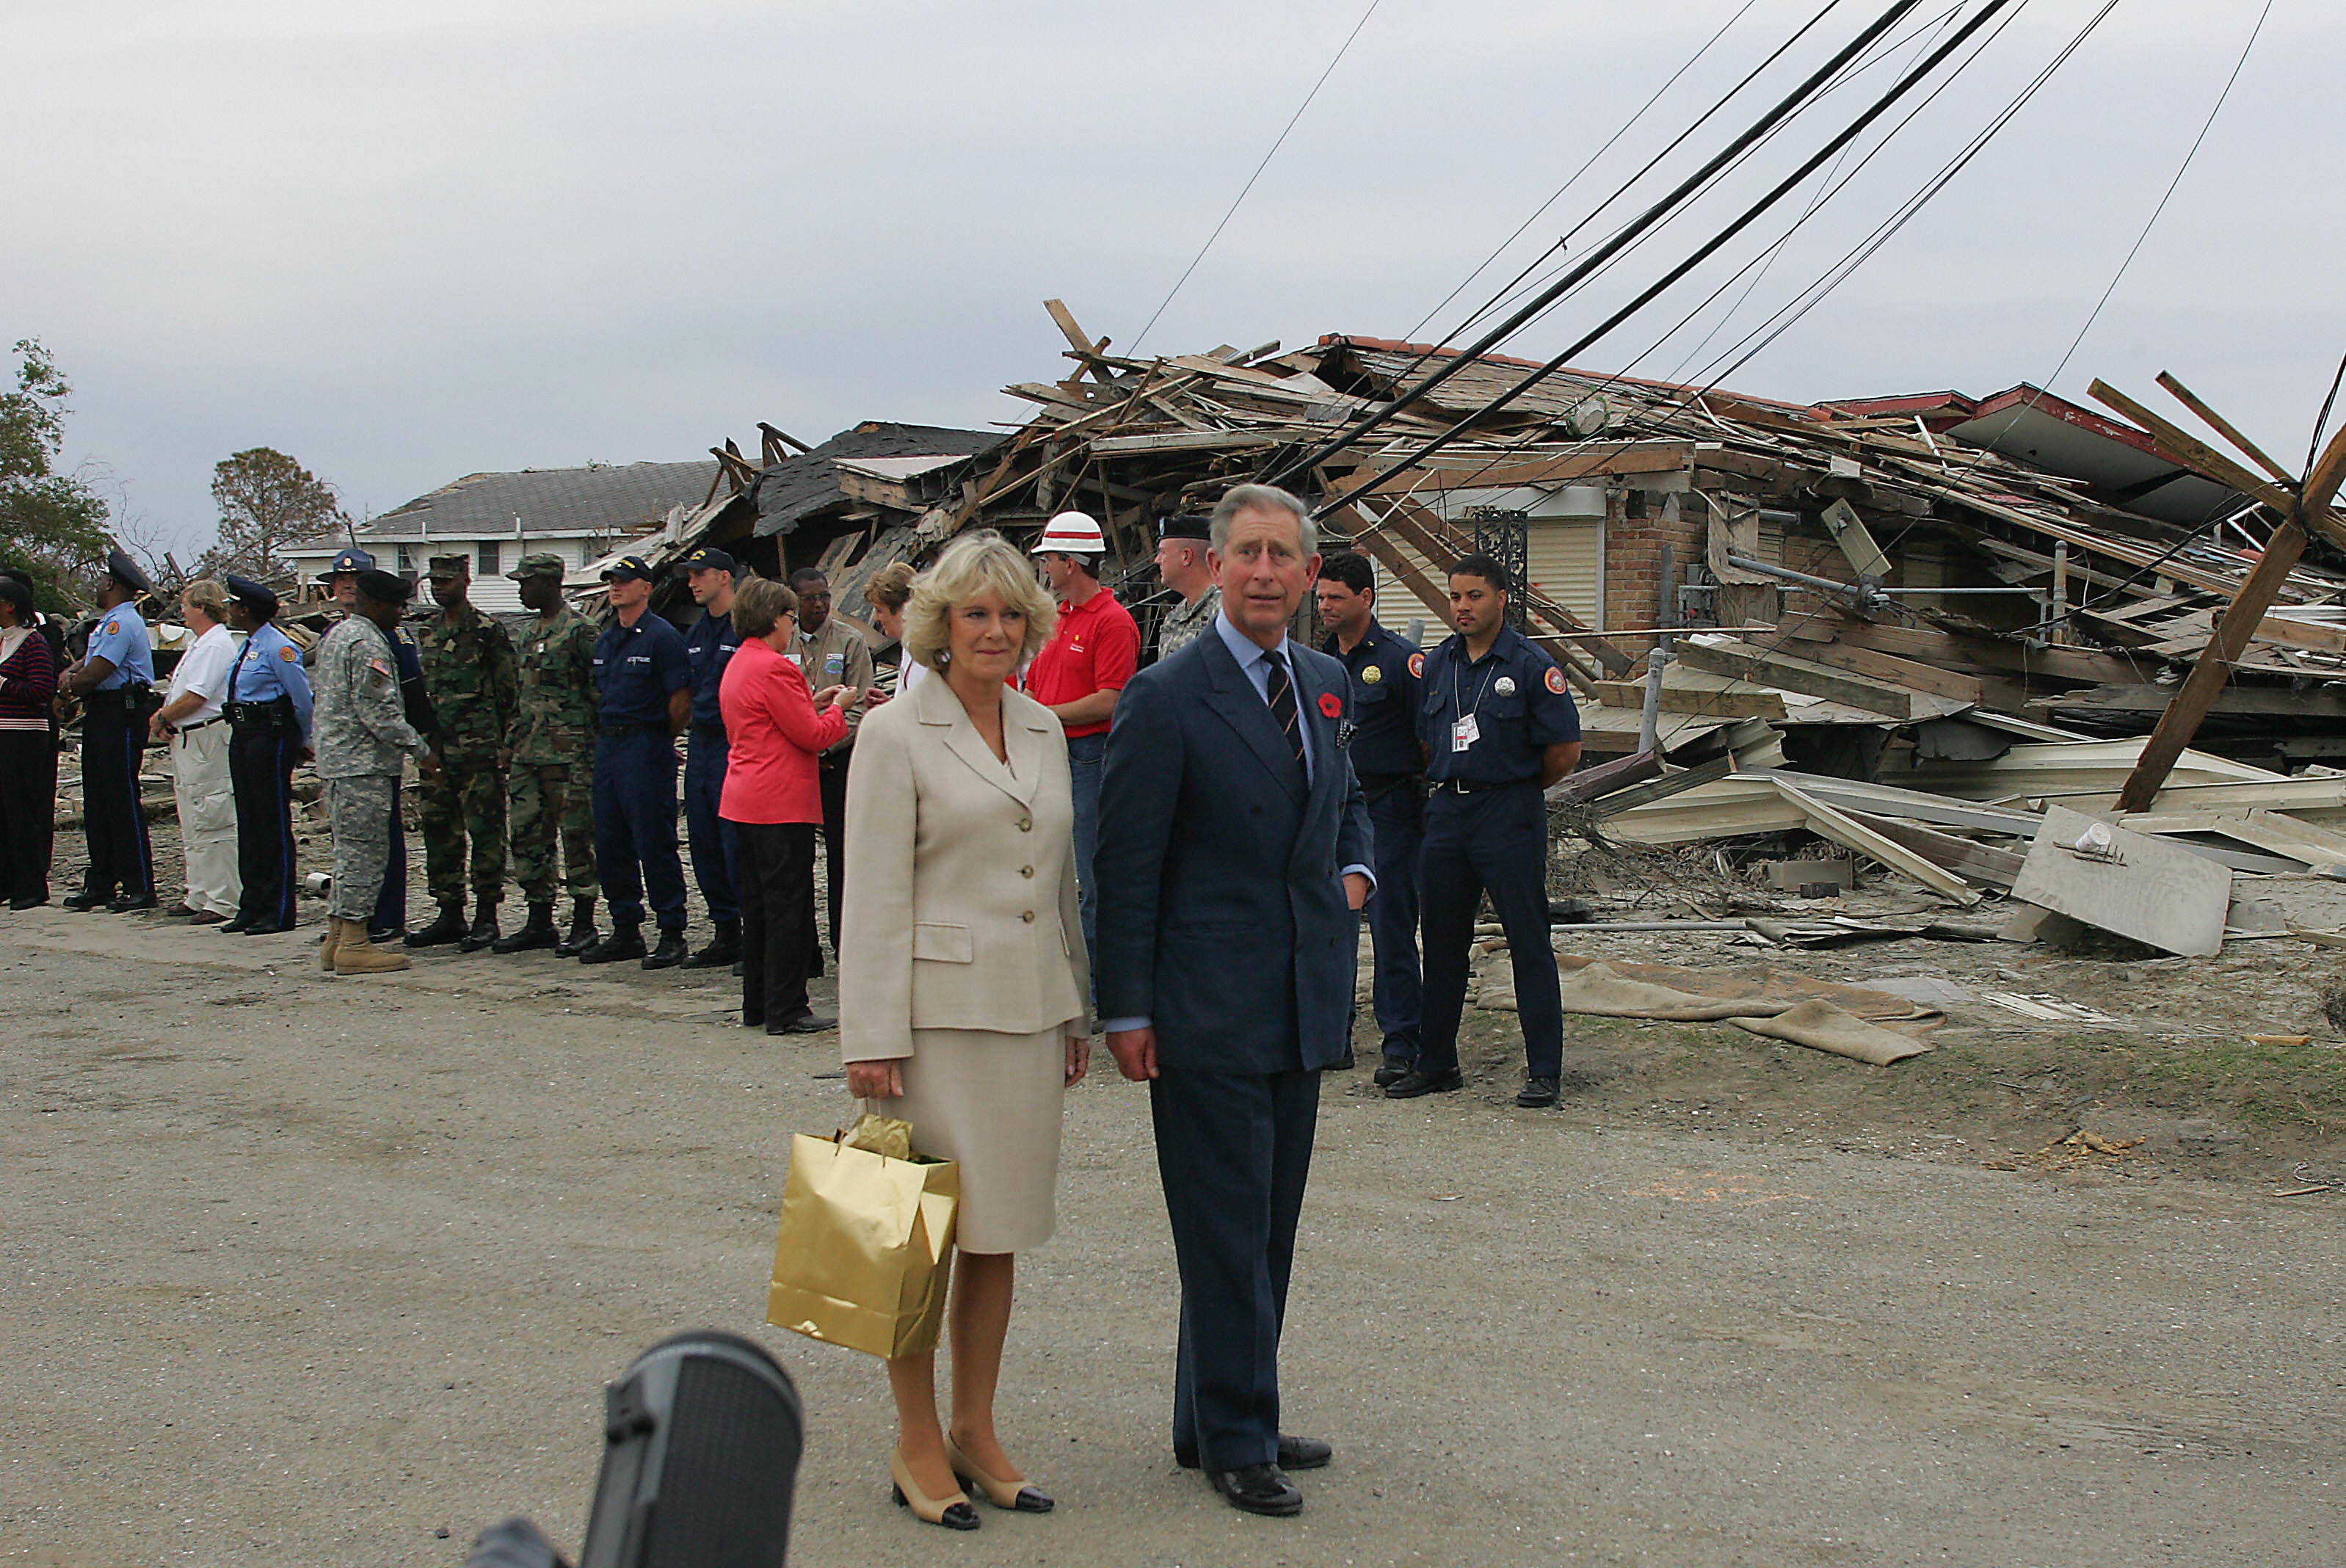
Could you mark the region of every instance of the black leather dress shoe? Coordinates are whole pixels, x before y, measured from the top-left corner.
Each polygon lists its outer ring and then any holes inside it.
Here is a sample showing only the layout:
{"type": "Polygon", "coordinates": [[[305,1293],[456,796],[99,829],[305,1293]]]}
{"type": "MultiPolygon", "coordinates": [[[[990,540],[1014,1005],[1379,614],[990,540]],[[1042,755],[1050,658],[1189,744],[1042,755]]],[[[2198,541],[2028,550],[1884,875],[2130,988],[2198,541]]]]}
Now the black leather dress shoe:
{"type": "Polygon", "coordinates": [[[820,1015],[811,1012],[787,1021],[765,1023],[764,1027],[768,1034],[812,1034],[824,1033],[835,1027],[837,1021],[834,1017],[820,1015]]]}
{"type": "Polygon", "coordinates": [[[67,896],[60,901],[62,907],[77,911],[87,911],[107,906],[114,896],[111,892],[100,893],[86,890],[67,896]]]}
{"type": "Polygon", "coordinates": [[[1411,1069],[1406,1059],[1387,1055],[1376,1071],[1372,1080],[1376,1087],[1381,1089],[1388,1087],[1408,1074],[1411,1069]]]}
{"type": "Polygon", "coordinates": [[[1555,1077],[1528,1075],[1515,1100],[1516,1105],[1530,1108],[1550,1107],[1557,1103],[1559,1093],[1559,1080],[1555,1077]]]}
{"type": "Polygon", "coordinates": [[[1234,1508],[1253,1513],[1276,1517],[1293,1516],[1300,1512],[1303,1501],[1300,1492],[1276,1464],[1263,1463],[1212,1473],[1214,1486],[1234,1508]]]}
{"type": "Polygon", "coordinates": [[[110,912],[124,913],[160,908],[159,900],[151,894],[140,895],[123,893],[113,900],[106,906],[110,912]]]}
{"type": "MultiPolygon", "coordinates": [[[[1278,1467],[1287,1471],[1315,1469],[1326,1466],[1332,1459],[1332,1446],[1324,1441],[1281,1433],[1277,1443],[1278,1467]]],[[[1176,1451],[1177,1464],[1183,1469],[1199,1469],[1199,1459],[1194,1451],[1176,1451]]]]}
{"type": "Polygon", "coordinates": [[[240,913],[222,922],[219,929],[222,934],[241,934],[252,922],[252,917],[240,913]]]}
{"type": "Polygon", "coordinates": [[[1413,1068],[1385,1088],[1384,1093],[1387,1098],[1406,1099],[1438,1093],[1454,1092],[1463,1088],[1463,1076],[1459,1069],[1431,1073],[1413,1068]]]}
{"type": "Polygon", "coordinates": [[[682,963],[688,955],[688,949],[681,932],[663,932],[650,952],[641,960],[641,967],[648,970],[675,967],[682,963]]]}

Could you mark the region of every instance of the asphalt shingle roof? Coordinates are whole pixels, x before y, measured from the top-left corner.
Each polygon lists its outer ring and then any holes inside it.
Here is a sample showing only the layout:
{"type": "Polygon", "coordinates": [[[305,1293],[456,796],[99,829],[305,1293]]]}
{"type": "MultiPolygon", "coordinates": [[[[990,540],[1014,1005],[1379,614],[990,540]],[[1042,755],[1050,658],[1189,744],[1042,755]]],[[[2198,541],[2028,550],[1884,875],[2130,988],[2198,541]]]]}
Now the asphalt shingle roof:
{"type": "MultiPolygon", "coordinates": [[[[516,515],[526,534],[592,531],[623,536],[658,525],[670,507],[699,505],[717,475],[717,463],[707,460],[685,463],[645,463],[468,475],[371,520],[357,530],[361,541],[512,535],[516,515]]],[[[338,536],[315,542],[331,548],[344,542],[338,536]]]]}
{"type": "Polygon", "coordinates": [[[756,533],[760,537],[790,532],[802,519],[844,501],[832,458],[876,458],[954,454],[983,455],[1012,438],[1006,433],[869,421],[836,435],[808,452],[762,470],[754,495],[760,514],[756,533]]]}

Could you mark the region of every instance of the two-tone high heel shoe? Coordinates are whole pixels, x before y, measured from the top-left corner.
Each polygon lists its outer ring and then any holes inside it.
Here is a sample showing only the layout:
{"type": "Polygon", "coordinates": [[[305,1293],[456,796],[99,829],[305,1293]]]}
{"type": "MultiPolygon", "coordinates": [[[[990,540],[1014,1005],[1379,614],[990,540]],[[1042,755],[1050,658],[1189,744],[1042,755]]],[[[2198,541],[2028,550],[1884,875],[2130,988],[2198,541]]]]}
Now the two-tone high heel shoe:
{"type": "Polygon", "coordinates": [[[907,1508],[923,1522],[958,1531],[974,1531],[979,1529],[982,1522],[966,1494],[957,1491],[946,1499],[932,1499],[921,1491],[899,1449],[892,1453],[891,1467],[893,1502],[907,1508]]]}
{"type": "Polygon", "coordinates": [[[1051,1512],[1056,1506],[1053,1497],[1022,1478],[1006,1481],[996,1479],[977,1466],[948,1438],[945,1445],[948,1461],[957,1477],[978,1487],[994,1507],[1000,1510],[1042,1513],[1051,1512]]]}

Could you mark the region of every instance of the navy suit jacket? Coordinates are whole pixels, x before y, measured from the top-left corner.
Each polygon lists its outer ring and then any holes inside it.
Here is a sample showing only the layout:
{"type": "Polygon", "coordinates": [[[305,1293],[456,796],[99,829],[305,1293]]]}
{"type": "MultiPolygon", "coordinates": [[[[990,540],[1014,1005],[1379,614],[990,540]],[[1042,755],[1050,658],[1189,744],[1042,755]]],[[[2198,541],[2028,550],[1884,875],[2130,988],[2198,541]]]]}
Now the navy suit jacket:
{"type": "Polygon", "coordinates": [[[1149,1016],[1161,1067],[1248,1074],[1329,1067],[1344,1054],[1354,983],[1357,927],[1341,883],[1341,866],[1372,863],[1371,831],[1362,792],[1338,734],[1348,676],[1339,661],[1294,644],[1293,668],[1301,720],[1311,725],[1315,771],[1308,791],[1288,740],[1219,636],[1206,635],[1134,677],[1118,699],[1105,759],[1095,871],[1098,1017],[1149,1016]]]}

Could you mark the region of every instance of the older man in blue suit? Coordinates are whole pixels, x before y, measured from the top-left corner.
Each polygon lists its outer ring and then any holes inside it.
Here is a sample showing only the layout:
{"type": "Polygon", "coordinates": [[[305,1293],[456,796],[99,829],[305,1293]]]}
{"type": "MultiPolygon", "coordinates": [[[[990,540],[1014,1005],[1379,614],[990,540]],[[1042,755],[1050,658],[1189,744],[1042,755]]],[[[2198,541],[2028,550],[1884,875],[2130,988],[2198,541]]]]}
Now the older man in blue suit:
{"type": "Polygon", "coordinates": [[[1302,1499],[1285,1471],[1327,1463],[1329,1444],[1280,1434],[1277,1352],[1314,1130],[1320,1072],[1343,1058],[1357,957],[1355,914],[1373,890],[1370,824],[1345,749],[1344,667],[1287,638],[1319,568],[1315,530],[1296,497],[1267,485],[1231,490],[1211,516],[1210,559],[1223,598],[1211,630],[1134,677],[1120,699],[1107,750],[1097,860],[1097,938],[1094,971],[1108,1046],[1126,1078],[1148,1081],[1158,1160],[1182,1286],[1173,1435],[1177,1461],[1203,1467],[1233,1507],[1275,1516],[1298,1512],[1302,1499]]]}

